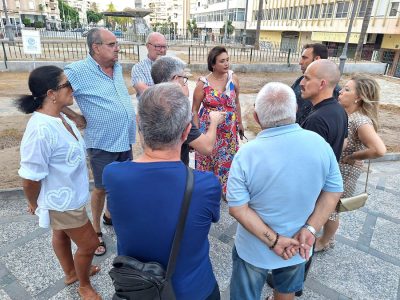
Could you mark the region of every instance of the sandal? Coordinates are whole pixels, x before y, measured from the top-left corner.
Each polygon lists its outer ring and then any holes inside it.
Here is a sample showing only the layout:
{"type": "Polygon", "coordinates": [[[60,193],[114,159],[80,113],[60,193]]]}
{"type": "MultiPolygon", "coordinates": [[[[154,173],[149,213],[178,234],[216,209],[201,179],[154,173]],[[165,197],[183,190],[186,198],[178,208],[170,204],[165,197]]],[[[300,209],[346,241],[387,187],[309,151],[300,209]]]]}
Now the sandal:
{"type": "Polygon", "coordinates": [[[99,242],[100,240],[98,247],[95,252],[94,255],[97,256],[101,256],[105,254],[107,250],[106,247],[106,245],[104,241],[102,232],[97,232],[97,236],[99,237],[99,242]],[[99,250],[99,249],[101,247],[105,250],[99,250]]]}
{"type": "Polygon", "coordinates": [[[103,224],[110,226],[114,225],[113,224],[112,222],[112,218],[107,217],[104,213],[103,216],[103,224]]]}
{"type": "MultiPolygon", "coordinates": [[[[98,273],[100,272],[100,267],[95,265],[91,265],[90,268],[89,272],[89,276],[93,276],[98,273]]],[[[70,285],[78,281],[76,274],[73,276],[69,278],[71,279],[65,279],[64,282],[66,285],[70,285]]]]}

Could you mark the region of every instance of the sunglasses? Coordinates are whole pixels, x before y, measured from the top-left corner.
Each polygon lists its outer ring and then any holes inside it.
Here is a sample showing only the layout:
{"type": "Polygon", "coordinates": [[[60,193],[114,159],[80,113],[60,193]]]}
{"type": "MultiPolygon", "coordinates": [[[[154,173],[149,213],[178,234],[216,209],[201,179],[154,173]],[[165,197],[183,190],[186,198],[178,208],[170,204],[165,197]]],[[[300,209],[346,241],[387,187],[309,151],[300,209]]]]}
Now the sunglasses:
{"type": "Polygon", "coordinates": [[[67,81],[64,83],[59,85],[54,89],[55,91],[65,88],[71,88],[72,90],[72,86],[70,82],[68,81],[67,81]]]}

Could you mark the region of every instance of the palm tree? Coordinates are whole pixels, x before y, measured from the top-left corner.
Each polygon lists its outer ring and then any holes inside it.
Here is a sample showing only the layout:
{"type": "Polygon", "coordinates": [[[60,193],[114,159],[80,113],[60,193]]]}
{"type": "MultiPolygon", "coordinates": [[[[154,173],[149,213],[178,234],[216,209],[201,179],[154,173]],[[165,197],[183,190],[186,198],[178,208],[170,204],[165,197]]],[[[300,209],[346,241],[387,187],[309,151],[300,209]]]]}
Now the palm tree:
{"type": "Polygon", "coordinates": [[[365,38],[370,20],[372,8],[374,3],[374,0],[367,0],[367,4],[366,9],[361,28],[361,30],[356,50],[355,56],[355,60],[361,60],[362,51],[364,38],[365,38]]]}
{"type": "Polygon", "coordinates": [[[259,5],[257,15],[257,25],[256,30],[255,43],[254,48],[257,50],[259,50],[259,41],[260,33],[261,21],[263,13],[263,1],[265,0],[259,0],[259,5]]]}

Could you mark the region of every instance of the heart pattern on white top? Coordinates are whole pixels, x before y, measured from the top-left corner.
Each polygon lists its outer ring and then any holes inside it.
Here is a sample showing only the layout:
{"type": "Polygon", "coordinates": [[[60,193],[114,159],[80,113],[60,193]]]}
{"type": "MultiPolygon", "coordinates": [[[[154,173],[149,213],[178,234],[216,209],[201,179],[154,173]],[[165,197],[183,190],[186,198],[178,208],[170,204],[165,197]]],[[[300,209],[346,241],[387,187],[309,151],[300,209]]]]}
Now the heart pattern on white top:
{"type": "Polygon", "coordinates": [[[57,145],[58,139],[54,132],[50,129],[48,125],[44,124],[39,124],[38,131],[38,133],[39,137],[44,139],[47,140],[51,148],[53,148],[57,145]]]}
{"type": "Polygon", "coordinates": [[[50,208],[53,208],[60,211],[64,211],[70,204],[72,200],[72,195],[73,193],[71,188],[67,187],[63,187],[57,190],[51,190],[46,193],[45,198],[47,203],[50,208]]]}
{"type": "Polygon", "coordinates": [[[82,152],[79,146],[75,143],[69,143],[69,148],[67,153],[66,160],[65,160],[67,165],[73,167],[77,166],[82,160],[82,152]]]}

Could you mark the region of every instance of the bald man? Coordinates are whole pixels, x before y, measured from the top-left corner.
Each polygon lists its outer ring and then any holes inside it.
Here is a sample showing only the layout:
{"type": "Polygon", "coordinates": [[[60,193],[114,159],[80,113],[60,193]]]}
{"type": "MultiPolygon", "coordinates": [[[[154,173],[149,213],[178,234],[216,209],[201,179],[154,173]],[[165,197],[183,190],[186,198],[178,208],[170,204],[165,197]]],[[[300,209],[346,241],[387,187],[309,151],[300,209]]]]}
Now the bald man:
{"type": "Polygon", "coordinates": [[[151,67],[153,63],[158,57],[165,56],[168,47],[166,39],[163,35],[157,32],[153,32],[147,37],[146,46],[148,53],[147,57],[138,63],[133,66],[131,73],[131,79],[132,85],[136,91],[136,96],[139,101],[142,93],[150,86],[154,85],[154,83],[151,74],[151,67]]]}
{"type": "Polygon", "coordinates": [[[347,136],[347,126],[348,120],[346,112],[333,96],[333,92],[340,79],[340,72],[336,64],[329,60],[325,59],[321,59],[313,62],[308,66],[300,83],[301,91],[301,95],[303,99],[309,99],[313,107],[310,114],[301,125],[305,129],[313,131],[317,133],[325,139],[331,146],[335,154],[337,161],[339,161],[344,141],[347,136]]]}

